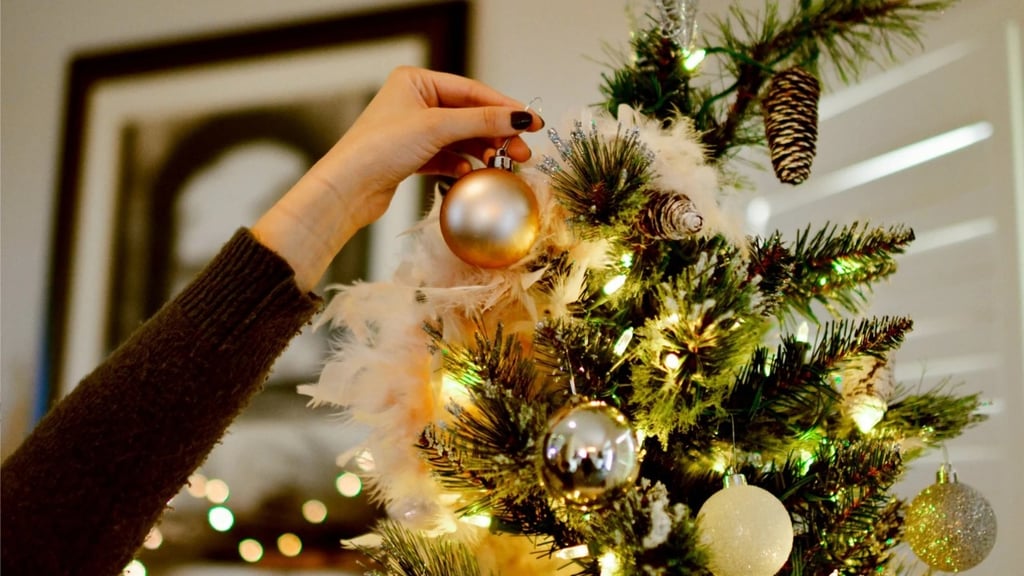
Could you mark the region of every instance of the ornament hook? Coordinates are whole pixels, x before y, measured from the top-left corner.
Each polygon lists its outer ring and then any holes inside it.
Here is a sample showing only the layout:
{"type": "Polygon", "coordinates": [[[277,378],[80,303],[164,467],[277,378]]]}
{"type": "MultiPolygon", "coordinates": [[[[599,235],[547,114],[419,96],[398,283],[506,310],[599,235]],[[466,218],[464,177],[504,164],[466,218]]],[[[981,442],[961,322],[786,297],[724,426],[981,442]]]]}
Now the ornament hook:
{"type": "MultiPolygon", "coordinates": [[[[512,159],[507,155],[507,150],[513,138],[509,136],[497,150],[495,156],[490,159],[489,166],[491,167],[503,169],[508,171],[512,171],[513,167],[512,159]]],[[[543,100],[540,96],[532,98],[523,110],[530,112],[532,107],[538,114],[542,111],[543,100]]]]}

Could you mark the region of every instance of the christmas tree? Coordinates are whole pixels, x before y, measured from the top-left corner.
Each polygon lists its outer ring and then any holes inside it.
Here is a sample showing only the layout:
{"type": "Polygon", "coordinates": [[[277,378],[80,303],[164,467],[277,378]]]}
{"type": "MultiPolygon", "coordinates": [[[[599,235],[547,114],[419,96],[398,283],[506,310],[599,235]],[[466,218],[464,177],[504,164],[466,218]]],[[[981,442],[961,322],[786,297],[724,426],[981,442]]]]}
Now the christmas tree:
{"type": "Polygon", "coordinates": [[[912,460],[981,421],[977,395],[958,395],[949,386],[923,392],[893,382],[891,357],[913,325],[904,317],[863,317],[871,285],[896,272],[895,259],[915,237],[906,226],[812,225],[794,233],[749,238],[729,216],[723,191],[743,186],[737,165],[742,150],[767,146],[775,173],[782,182],[798,185],[811,175],[822,76],[853,81],[880,45],[891,54],[917,42],[921,19],[950,7],[954,0],[799,0],[784,11],[770,3],[756,14],[734,7],[700,34],[696,0],[657,0],[634,30],[631,55],[601,79],[605,103],[549,134],[552,151],[531,167],[484,169],[440,189],[434,207],[414,230],[415,241],[392,282],[346,286],[333,297],[323,318],[341,330],[340,344],[317,384],[303,389],[315,402],[344,406],[347,425],[369,431],[359,452],[370,488],[390,516],[359,542],[380,574],[630,574],[801,575],[907,573],[894,550],[904,539],[933,568],[958,571],[977,565],[992,547],[995,520],[984,498],[956,482],[944,465],[940,481],[910,506],[890,492],[912,460]],[[964,510],[976,526],[955,526],[964,510]]]}

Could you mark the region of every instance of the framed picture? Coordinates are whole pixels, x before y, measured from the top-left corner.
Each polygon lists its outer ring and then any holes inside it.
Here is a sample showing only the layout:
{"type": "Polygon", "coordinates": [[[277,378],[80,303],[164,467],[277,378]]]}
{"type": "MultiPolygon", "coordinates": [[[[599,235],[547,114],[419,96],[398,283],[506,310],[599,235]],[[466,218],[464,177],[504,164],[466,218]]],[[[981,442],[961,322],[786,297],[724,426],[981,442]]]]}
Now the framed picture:
{"type": "MultiPolygon", "coordinates": [[[[248,225],[341,136],[394,67],[407,64],[464,74],[467,9],[464,2],[443,3],[349,15],[167,43],[85,54],[74,59],[70,66],[45,348],[47,373],[42,376],[52,401],[63,396],[120,342],[193,277],[238,227],[248,225]]],[[[330,283],[387,275],[398,234],[421,214],[422,204],[396,202],[386,217],[349,243],[328,275],[330,283]]],[[[271,384],[314,379],[326,349],[324,336],[302,334],[276,366],[271,384]]]]}

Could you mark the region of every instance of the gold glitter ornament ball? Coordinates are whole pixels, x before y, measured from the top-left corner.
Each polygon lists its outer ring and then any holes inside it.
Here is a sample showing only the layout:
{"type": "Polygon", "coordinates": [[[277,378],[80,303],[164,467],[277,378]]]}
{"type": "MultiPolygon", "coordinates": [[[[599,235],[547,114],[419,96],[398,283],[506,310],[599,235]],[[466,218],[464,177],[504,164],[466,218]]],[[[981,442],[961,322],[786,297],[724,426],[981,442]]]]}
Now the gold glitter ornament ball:
{"type": "Polygon", "coordinates": [[[525,181],[508,170],[495,167],[489,167],[472,171],[459,179],[449,188],[443,199],[440,214],[441,233],[452,252],[467,263],[484,268],[500,268],[510,266],[528,254],[538,235],[540,224],[538,203],[532,191],[525,181]]]}
{"type": "Polygon", "coordinates": [[[971,569],[979,564],[988,556],[994,545],[997,532],[997,524],[995,514],[991,506],[981,493],[969,486],[958,482],[955,473],[949,465],[943,465],[939,472],[937,483],[928,487],[916,496],[907,509],[905,519],[905,539],[917,556],[932,568],[945,572],[957,572],[971,569]]]}

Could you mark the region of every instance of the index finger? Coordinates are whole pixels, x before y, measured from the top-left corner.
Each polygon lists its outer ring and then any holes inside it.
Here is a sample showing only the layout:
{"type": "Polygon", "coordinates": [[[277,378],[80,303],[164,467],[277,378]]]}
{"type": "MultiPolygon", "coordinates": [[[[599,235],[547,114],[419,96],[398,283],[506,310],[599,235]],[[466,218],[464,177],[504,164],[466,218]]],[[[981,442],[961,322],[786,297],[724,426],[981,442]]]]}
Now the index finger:
{"type": "Polygon", "coordinates": [[[424,71],[426,83],[431,90],[434,98],[433,105],[444,107],[506,106],[517,108],[525,108],[524,103],[503,94],[481,82],[453,74],[433,71],[424,71]]]}

